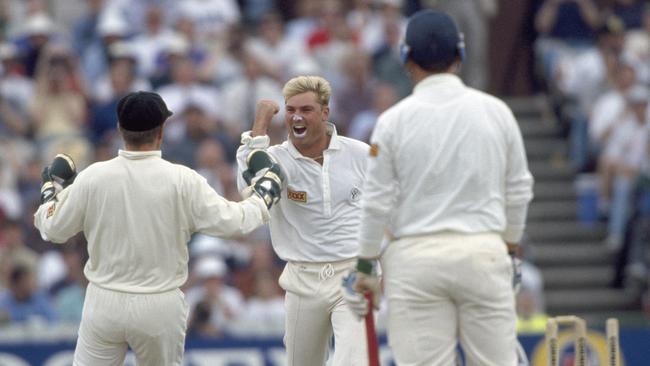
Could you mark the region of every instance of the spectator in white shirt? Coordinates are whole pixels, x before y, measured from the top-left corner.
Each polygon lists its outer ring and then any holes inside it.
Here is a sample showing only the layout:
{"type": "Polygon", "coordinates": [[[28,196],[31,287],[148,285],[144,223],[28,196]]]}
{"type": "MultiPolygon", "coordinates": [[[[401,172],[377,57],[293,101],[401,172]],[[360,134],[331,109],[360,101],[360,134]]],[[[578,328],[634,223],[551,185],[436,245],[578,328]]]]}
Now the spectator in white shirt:
{"type": "Polygon", "coordinates": [[[214,256],[207,256],[201,258],[197,261],[193,271],[195,278],[199,281],[199,285],[188,290],[186,294],[186,298],[190,311],[190,319],[194,318],[194,312],[199,304],[206,304],[209,315],[209,322],[216,330],[218,335],[222,335],[229,332],[229,329],[242,312],[245,304],[244,299],[239,290],[226,284],[225,281],[228,273],[228,269],[224,261],[220,257],[214,256]]]}
{"type": "Polygon", "coordinates": [[[630,213],[630,201],[635,180],[642,165],[647,158],[648,152],[648,142],[650,130],[650,118],[647,107],[650,100],[650,92],[646,86],[638,85],[630,90],[626,98],[627,105],[620,121],[612,133],[611,137],[608,141],[601,158],[599,171],[605,197],[611,199],[610,215],[608,225],[608,235],[605,241],[607,248],[613,251],[619,250],[623,242],[623,237],[626,223],[630,213]]]}

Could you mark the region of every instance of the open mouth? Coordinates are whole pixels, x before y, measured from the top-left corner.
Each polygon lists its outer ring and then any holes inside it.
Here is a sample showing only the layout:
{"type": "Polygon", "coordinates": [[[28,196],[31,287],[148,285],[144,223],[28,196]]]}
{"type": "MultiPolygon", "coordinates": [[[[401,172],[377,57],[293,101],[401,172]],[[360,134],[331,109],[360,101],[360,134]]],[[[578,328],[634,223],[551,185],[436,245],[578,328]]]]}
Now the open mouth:
{"type": "Polygon", "coordinates": [[[294,137],[298,138],[302,138],[306,136],[307,128],[304,126],[298,125],[294,125],[292,128],[293,133],[294,137]]]}

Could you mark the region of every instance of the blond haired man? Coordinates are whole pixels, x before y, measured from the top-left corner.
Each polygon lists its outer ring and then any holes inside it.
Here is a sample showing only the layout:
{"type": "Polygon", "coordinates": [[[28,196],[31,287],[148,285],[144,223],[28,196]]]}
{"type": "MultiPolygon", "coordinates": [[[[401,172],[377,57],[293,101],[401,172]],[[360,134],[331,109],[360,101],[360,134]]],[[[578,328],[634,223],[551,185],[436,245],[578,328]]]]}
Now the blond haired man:
{"type": "MultiPolygon", "coordinates": [[[[278,256],[288,262],[278,282],[286,292],[285,305],[287,314],[284,341],[287,351],[288,365],[305,366],[325,365],[332,333],[334,337],[333,365],[367,365],[367,356],[363,324],[348,310],[339,290],[343,276],[354,266],[357,251],[356,232],[359,223],[361,186],[364,177],[365,161],[369,147],[365,143],[338,135],[335,126],[328,121],[331,87],[325,79],[315,76],[299,76],[288,81],[283,88],[285,103],[285,121],[289,138],[281,144],[270,146],[267,130],[272,117],[279,111],[279,105],[269,100],[258,101],[253,129],[242,134],[242,144],[237,153],[239,171],[248,170],[246,158],[252,149],[265,149],[281,165],[287,177],[287,184],[282,193],[283,199],[271,209],[270,231],[273,247],[278,256]]],[[[240,190],[247,186],[239,179],[240,190]]]]}

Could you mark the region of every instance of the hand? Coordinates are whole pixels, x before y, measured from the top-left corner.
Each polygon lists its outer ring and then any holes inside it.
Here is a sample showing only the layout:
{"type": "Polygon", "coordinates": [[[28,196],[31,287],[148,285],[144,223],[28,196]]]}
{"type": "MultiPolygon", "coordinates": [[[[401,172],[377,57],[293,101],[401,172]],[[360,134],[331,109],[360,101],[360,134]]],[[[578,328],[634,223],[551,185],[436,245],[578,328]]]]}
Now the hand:
{"type": "Polygon", "coordinates": [[[62,188],[65,188],[74,182],[77,174],[75,164],[71,157],[65,154],[57,154],[49,168],[49,174],[52,180],[57,183],[61,185],[62,188]]]}
{"type": "Polygon", "coordinates": [[[256,105],[255,121],[251,132],[251,136],[267,135],[266,134],[269,126],[274,115],[279,112],[279,107],[277,103],[273,101],[269,100],[259,100],[256,105]]]}
{"type": "Polygon", "coordinates": [[[57,154],[52,163],[44,168],[41,175],[42,180],[41,195],[41,204],[49,201],[54,198],[57,193],[74,182],[77,174],[75,165],[72,159],[68,156],[64,154],[57,154]]]}
{"type": "Polygon", "coordinates": [[[41,190],[40,199],[41,204],[45,203],[53,199],[56,193],[56,189],[52,181],[50,174],[50,166],[45,166],[41,174],[42,182],[41,190]]]}
{"type": "Polygon", "coordinates": [[[511,259],[511,263],[513,272],[512,285],[515,293],[518,293],[521,287],[522,273],[522,262],[514,253],[510,254],[511,259]]]}
{"type": "Polygon", "coordinates": [[[368,302],[362,293],[360,293],[354,290],[353,286],[356,281],[358,274],[357,270],[352,270],[348,275],[344,277],[342,282],[341,291],[342,296],[350,310],[356,315],[358,319],[364,318],[368,312],[368,302]]]}
{"type": "Polygon", "coordinates": [[[357,273],[356,279],[353,285],[353,289],[357,292],[362,294],[369,293],[372,295],[372,302],[375,309],[379,309],[380,293],[380,283],[377,274],[377,261],[373,259],[358,258],[356,269],[357,273]]]}
{"type": "Polygon", "coordinates": [[[268,209],[269,209],[280,200],[282,190],[285,180],[285,176],[280,166],[280,165],[274,163],[261,177],[253,180],[252,189],[259,197],[263,199],[268,209]]]}
{"type": "Polygon", "coordinates": [[[242,173],[242,177],[249,186],[255,183],[255,181],[265,174],[274,164],[277,164],[275,160],[272,156],[265,151],[260,149],[256,149],[251,151],[248,155],[246,159],[246,164],[248,168],[242,173]]]}

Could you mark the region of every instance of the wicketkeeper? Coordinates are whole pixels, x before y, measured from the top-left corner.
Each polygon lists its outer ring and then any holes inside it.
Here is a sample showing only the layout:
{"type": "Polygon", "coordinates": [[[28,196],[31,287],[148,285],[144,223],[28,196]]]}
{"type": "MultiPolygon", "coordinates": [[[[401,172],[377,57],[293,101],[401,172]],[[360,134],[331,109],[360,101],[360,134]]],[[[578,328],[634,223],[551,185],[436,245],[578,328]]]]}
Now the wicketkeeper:
{"type": "Polygon", "coordinates": [[[114,159],[93,164],[78,174],[71,158],[59,154],[43,172],[41,205],[35,215],[35,224],[44,239],[61,244],[82,230],[88,242],[89,258],[84,270],[88,283],[74,359],[74,366],[122,366],[129,345],[135,354],[137,364],[142,366],[181,365],[183,353],[188,311],[180,286],[186,281],[188,272],[188,241],[194,232],[226,237],[246,234],[269,220],[269,208],[278,202],[283,176],[280,167],[272,163],[257,177],[249,189],[250,197],[240,202],[231,202],[218,195],[198,173],[184,166],[173,164],[161,158],[160,149],[165,121],[171,114],[158,94],[147,92],[138,92],[126,95],[117,105],[118,128],[126,146],[114,159]]]}

